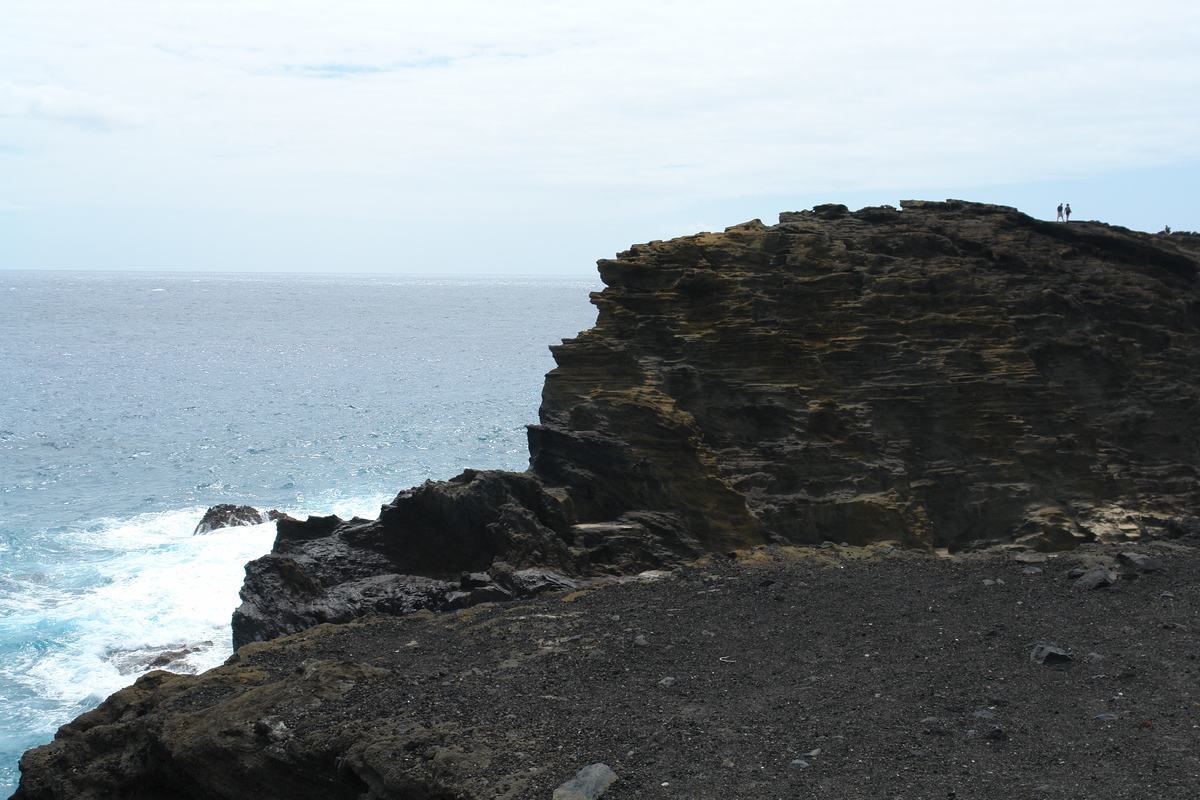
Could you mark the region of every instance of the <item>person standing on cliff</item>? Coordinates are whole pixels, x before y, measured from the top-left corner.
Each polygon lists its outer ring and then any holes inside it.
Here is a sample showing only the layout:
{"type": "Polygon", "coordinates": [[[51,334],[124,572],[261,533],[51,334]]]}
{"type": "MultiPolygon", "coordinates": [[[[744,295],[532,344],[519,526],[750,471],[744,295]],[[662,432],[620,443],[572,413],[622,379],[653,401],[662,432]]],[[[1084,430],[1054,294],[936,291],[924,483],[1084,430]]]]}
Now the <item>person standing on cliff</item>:
{"type": "Polygon", "coordinates": [[[1057,208],[1057,216],[1056,221],[1064,221],[1064,206],[1061,202],[1057,208]]]}
{"type": "Polygon", "coordinates": [[[1069,203],[1064,206],[1065,221],[1068,222],[1071,214],[1071,209],[1069,203]]]}

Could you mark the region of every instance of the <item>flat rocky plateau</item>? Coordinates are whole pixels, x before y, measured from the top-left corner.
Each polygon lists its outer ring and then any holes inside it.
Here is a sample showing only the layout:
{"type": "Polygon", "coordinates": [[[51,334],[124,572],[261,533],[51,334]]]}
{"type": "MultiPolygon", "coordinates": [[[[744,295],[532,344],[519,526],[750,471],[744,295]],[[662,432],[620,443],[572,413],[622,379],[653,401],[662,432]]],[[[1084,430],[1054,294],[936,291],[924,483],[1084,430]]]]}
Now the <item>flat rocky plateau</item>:
{"type": "Polygon", "coordinates": [[[546,798],[585,765],[604,762],[619,776],[603,798],[1195,798],[1200,790],[1200,542],[1194,536],[1172,541],[1091,544],[1057,555],[1006,547],[950,557],[894,549],[884,542],[864,547],[766,547],[709,557],[666,573],[515,602],[317,627],[274,642],[245,645],[225,666],[196,677],[154,672],[65,728],[56,742],[25,756],[56,764],[23,783],[17,797],[546,798]],[[1107,566],[1114,583],[1090,589],[1068,575],[1107,566]],[[1038,663],[1030,657],[1041,644],[1066,651],[1038,663]],[[1138,567],[1121,554],[1154,558],[1138,567]]]}

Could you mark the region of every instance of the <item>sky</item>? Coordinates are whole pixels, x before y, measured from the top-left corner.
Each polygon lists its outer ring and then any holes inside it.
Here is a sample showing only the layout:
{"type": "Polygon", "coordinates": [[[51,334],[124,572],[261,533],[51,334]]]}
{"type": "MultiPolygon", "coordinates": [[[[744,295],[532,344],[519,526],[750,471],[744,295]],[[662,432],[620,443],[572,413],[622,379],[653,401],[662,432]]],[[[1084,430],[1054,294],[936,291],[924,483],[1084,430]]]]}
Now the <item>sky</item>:
{"type": "Polygon", "coordinates": [[[1143,231],[1200,229],[1200,4],[1193,0],[981,3],[934,0],[763,0],[427,1],[393,0],[0,0],[0,269],[263,271],[591,275],[596,263],[635,243],[684,235],[837,201],[854,208],[911,199],[991,201],[1051,220],[1059,202],[1071,202],[1076,221],[1094,219],[1143,231]]]}

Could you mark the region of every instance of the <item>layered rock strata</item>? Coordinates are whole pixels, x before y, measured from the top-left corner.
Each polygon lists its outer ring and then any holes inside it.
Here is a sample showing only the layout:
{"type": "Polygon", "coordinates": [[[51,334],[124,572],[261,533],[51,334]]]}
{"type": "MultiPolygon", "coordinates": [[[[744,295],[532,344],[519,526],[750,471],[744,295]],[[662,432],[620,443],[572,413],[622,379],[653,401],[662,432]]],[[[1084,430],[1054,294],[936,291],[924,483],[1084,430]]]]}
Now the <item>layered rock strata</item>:
{"type": "Polygon", "coordinates": [[[607,288],[592,297],[599,311],[596,327],[551,349],[558,366],[546,377],[539,424],[529,427],[530,467],[525,474],[475,471],[403,492],[374,520],[280,519],[274,552],[250,565],[234,627],[237,644],[370,614],[457,607],[571,585],[582,577],[665,567],[711,552],[756,545],[895,540],[913,548],[958,550],[1015,540],[1041,550],[1060,550],[1100,538],[1154,536],[1199,505],[1200,236],[1142,234],[1097,223],[1046,223],[1005,207],[950,201],[849,210],[833,205],[782,215],[777,226],[752,221],[723,231],[640,245],[598,265],[607,288]]]}

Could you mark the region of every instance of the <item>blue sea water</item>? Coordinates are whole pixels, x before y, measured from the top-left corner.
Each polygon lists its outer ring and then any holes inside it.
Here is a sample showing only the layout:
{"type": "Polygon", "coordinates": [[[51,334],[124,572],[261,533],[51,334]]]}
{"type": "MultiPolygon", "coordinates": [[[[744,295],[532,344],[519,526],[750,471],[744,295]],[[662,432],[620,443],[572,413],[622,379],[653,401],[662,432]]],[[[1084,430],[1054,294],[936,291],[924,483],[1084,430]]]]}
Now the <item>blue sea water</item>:
{"type": "Polygon", "coordinates": [[[596,315],[587,298],[599,280],[556,278],[446,278],[368,275],[0,272],[0,682],[0,798],[15,789],[19,754],[51,739],[57,727],[134,680],[157,654],[187,652],[175,670],[198,671],[220,664],[231,652],[229,622],[246,562],[270,550],[273,525],[244,527],[191,535],[206,507],[225,502],[304,513],[373,516],[399,491],[429,479],[448,479],[466,467],[523,470],[529,461],[523,426],[536,421],[543,375],[554,366],[547,347],[593,325],[596,315]]]}

